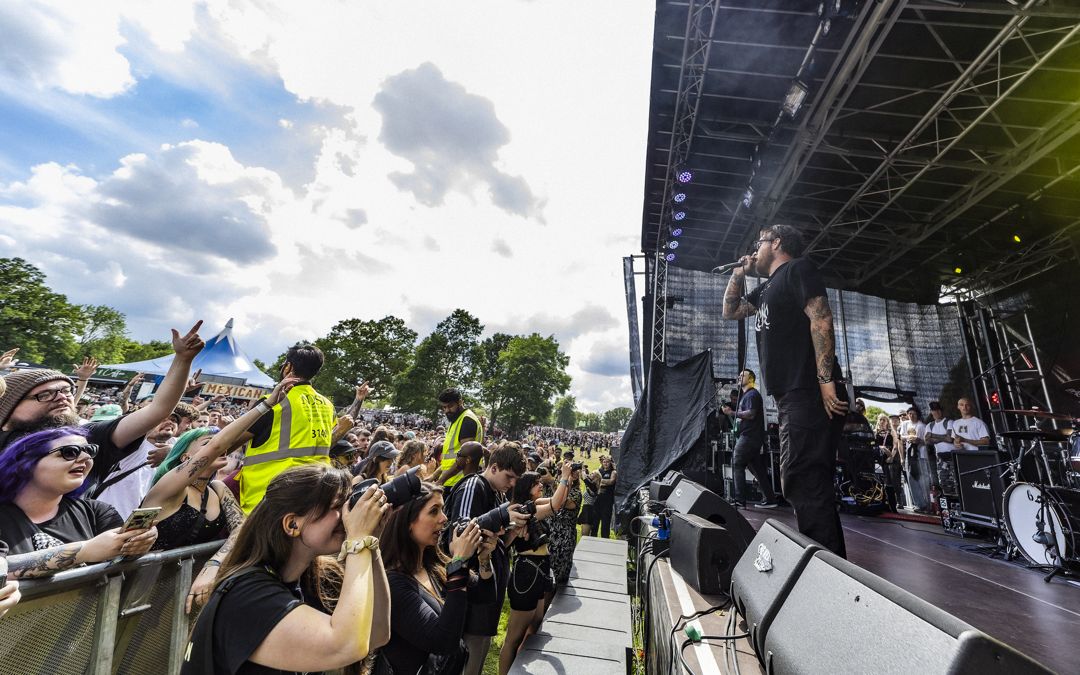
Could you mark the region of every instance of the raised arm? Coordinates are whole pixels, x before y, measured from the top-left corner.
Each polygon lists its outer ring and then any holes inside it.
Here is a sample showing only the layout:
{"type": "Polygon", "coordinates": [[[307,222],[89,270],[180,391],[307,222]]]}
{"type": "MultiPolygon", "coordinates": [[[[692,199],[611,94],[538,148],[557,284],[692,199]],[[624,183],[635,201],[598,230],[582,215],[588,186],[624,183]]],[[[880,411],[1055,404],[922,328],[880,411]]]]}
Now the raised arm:
{"type": "Polygon", "coordinates": [[[74,399],[77,405],[80,400],[87,387],[90,378],[96,370],[99,364],[95,357],[87,356],[81,365],[75,363],[75,369],[77,385],[74,395],[74,399]]]}
{"type": "Polygon", "coordinates": [[[757,309],[744,298],[746,267],[752,259],[748,256],[744,256],[741,260],[745,266],[734,269],[725,291],[723,310],[723,318],[730,320],[740,320],[756,313],[757,309]]]}
{"type": "Polygon", "coordinates": [[[173,328],[172,333],[172,342],[175,354],[169,370],[157,391],[151,404],[122,418],[113,432],[112,442],[119,447],[126,446],[143,436],[168,416],[174,409],[184,392],[192,361],[203,348],[205,342],[197,335],[202,323],[201,319],[192,327],[188,333],[182,336],[173,328]]]}

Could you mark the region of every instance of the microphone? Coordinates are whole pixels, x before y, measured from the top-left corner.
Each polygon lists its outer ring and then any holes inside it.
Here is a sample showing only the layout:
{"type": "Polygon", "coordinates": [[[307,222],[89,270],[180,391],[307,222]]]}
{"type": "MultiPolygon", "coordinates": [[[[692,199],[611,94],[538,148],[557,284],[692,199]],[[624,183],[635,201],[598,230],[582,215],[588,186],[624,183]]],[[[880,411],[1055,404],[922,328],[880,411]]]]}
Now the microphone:
{"type": "Polygon", "coordinates": [[[723,274],[728,272],[743,265],[743,263],[739,261],[735,261],[724,265],[718,266],[712,269],[712,273],[723,274]]]}

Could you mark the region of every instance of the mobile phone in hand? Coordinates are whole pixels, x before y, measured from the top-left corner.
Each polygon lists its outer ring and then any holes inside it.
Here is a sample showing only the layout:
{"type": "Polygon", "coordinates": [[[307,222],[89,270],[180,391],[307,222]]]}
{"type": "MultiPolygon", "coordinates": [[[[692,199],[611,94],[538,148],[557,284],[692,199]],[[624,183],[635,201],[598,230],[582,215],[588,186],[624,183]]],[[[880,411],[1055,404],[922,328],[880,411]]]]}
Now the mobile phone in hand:
{"type": "Polygon", "coordinates": [[[153,525],[156,518],[162,507],[151,507],[147,508],[137,508],[129,515],[120,532],[127,532],[132,530],[147,529],[153,525]]]}

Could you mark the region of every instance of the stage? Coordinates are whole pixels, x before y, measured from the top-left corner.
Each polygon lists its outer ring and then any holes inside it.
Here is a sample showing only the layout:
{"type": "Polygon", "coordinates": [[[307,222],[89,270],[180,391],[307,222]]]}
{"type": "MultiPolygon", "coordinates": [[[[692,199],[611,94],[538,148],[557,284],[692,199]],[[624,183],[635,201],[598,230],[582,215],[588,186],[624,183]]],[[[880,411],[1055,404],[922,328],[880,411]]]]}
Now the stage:
{"type": "MultiPolygon", "coordinates": [[[[1058,577],[1046,584],[1043,573],[966,549],[976,549],[983,541],[946,535],[939,526],[843,514],[848,560],[951,614],[1060,673],[1080,672],[1080,583],[1058,577]]],[[[667,602],[666,630],[670,631],[672,619],[686,613],[685,606],[702,609],[719,603],[720,597],[702,596],[686,586],[664,562],[659,563],[652,582],[663,579],[663,598],[667,602]]],[[[687,648],[683,655],[697,674],[723,672],[724,655],[721,645],[687,648]]],[[[752,508],[740,511],[756,529],[769,517],[795,527],[794,512],[783,508],[760,510],[752,508]]],[[[761,672],[745,639],[736,643],[742,672],[761,672]]],[[[727,616],[712,615],[701,622],[706,634],[723,634],[727,616]]],[[[888,639],[882,635],[853,635],[851,639],[888,639]]],[[[654,588],[653,601],[658,600],[658,588],[654,588]]],[[[679,632],[679,645],[686,636],[679,632]]],[[[669,672],[661,667],[653,672],[669,672]]]]}

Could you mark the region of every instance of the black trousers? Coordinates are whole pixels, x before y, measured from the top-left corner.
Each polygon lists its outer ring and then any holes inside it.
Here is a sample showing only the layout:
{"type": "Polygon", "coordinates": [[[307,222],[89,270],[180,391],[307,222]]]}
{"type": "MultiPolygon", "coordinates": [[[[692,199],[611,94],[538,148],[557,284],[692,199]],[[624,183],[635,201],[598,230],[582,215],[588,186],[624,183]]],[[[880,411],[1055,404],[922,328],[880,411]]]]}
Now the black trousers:
{"type": "Polygon", "coordinates": [[[594,505],[596,526],[593,529],[592,535],[601,537],[606,539],[610,537],[611,523],[612,523],[614,502],[614,485],[598,494],[594,505]]]}
{"type": "Polygon", "coordinates": [[[740,436],[733,450],[732,468],[733,472],[734,496],[737,501],[746,501],[746,484],[745,471],[748,467],[761,488],[765,500],[771,502],[777,500],[767,471],[764,457],[761,451],[762,445],[761,440],[752,440],[744,436],[740,436]]]}
{"type": "MultiPolygon", "coordinates": [[[[781,450],[781,484],[784,497],[794,508],[799,531],[841,557],[846,557],[844,537],[837,509],[833,477],[835,472],[836,448],[843,429],[844,416],[830,417],[826,414],[819,389],[793,389],[777,399],[781,450]]],[[[847,398],[842,386],[838,392],[841,398],[847,398]]]]}

